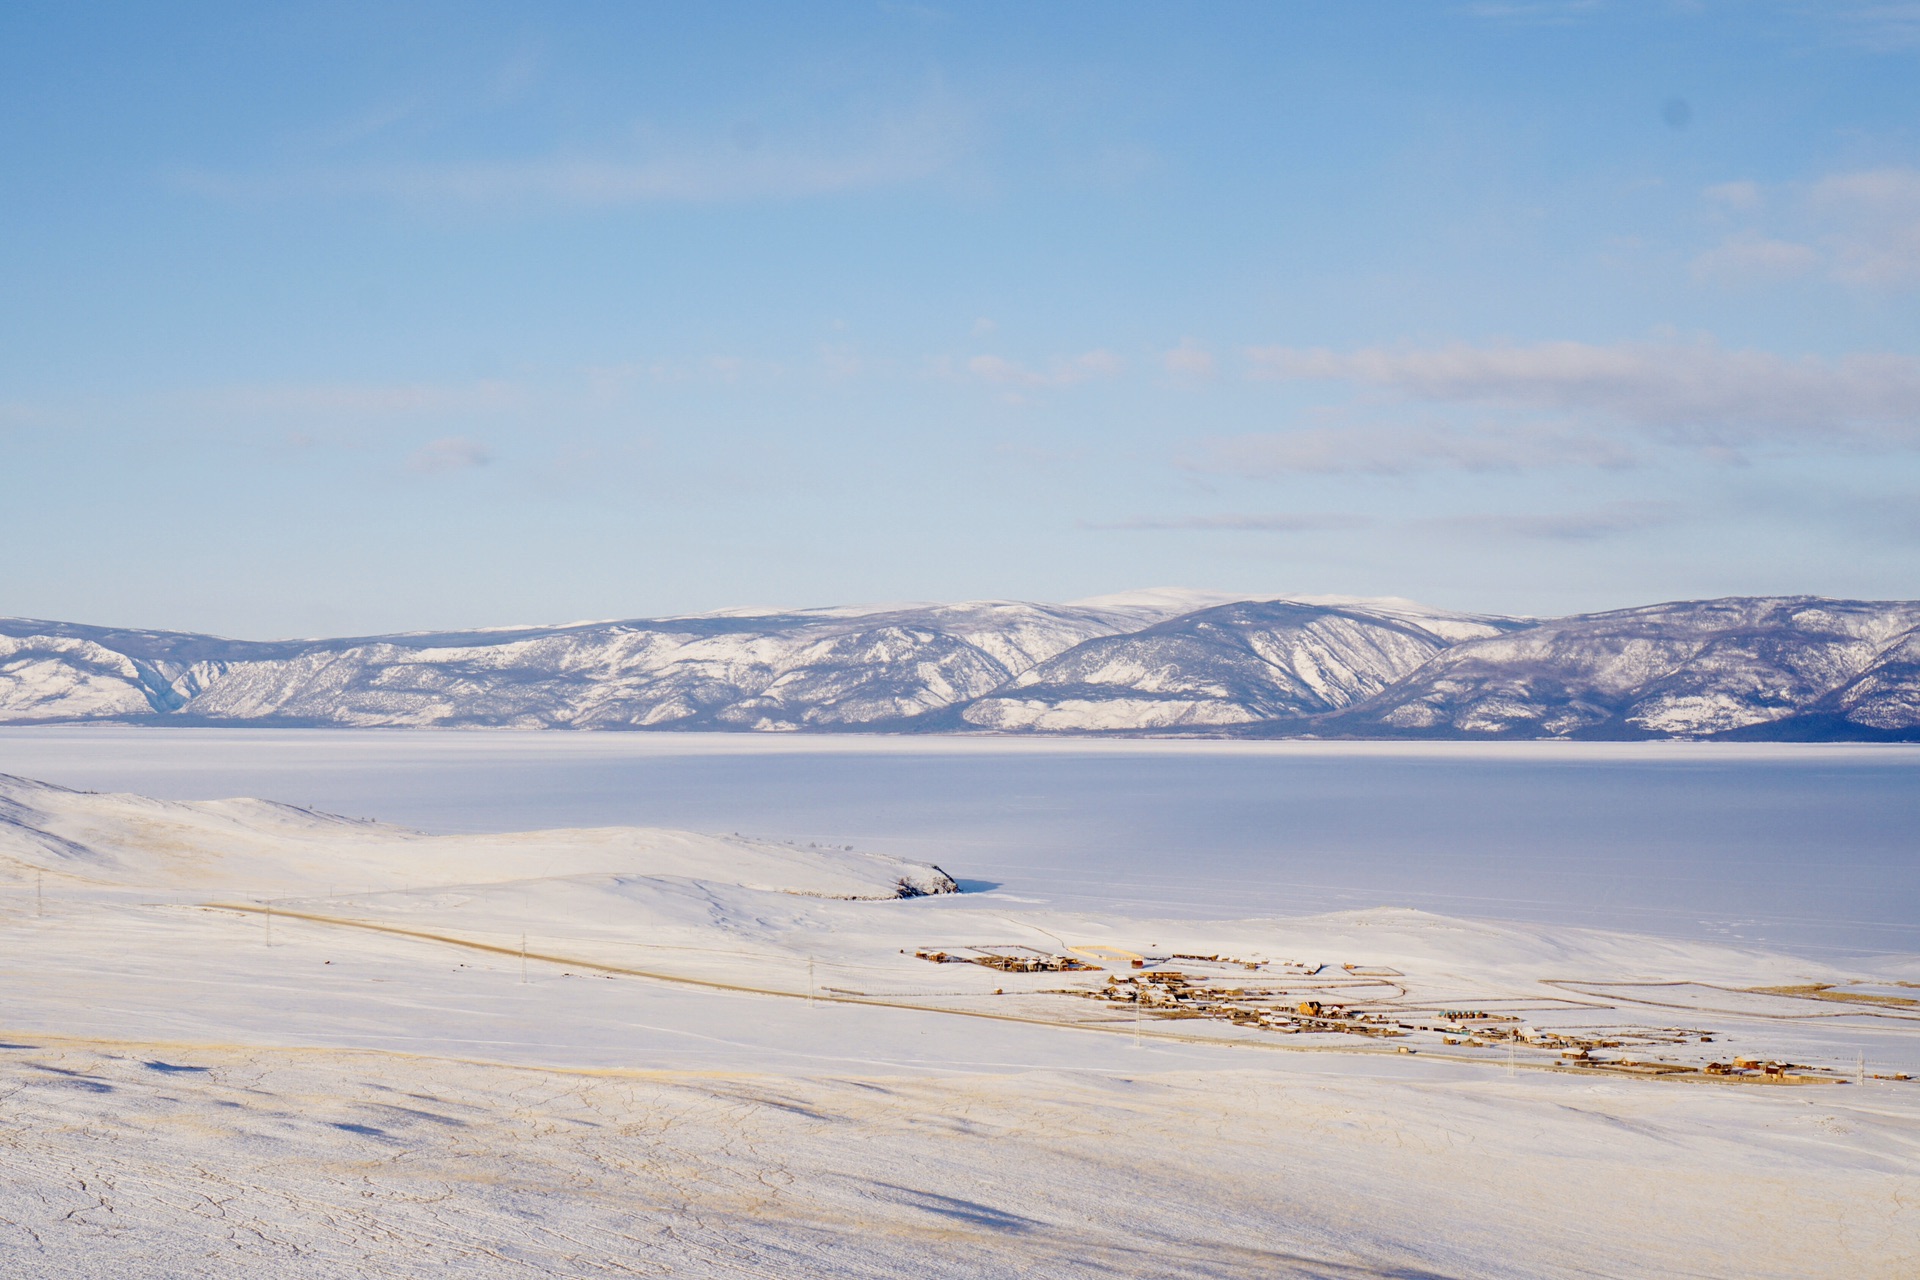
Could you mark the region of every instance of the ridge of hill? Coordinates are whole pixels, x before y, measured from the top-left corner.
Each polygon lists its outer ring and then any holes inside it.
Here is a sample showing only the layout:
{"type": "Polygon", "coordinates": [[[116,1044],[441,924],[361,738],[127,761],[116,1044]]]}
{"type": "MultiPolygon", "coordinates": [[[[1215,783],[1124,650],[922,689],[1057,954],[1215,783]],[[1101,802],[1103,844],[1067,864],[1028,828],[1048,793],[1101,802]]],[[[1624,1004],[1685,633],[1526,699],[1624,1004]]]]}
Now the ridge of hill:
{"type": "Polygon", "coordinates": [[[1218,601],[1203,594],[1158,590],[1061,605],[1000,601],[704,615],[471,631],[265,642],[23,619],[0,619],[0,723],[116,722],[251,725],[1292,736],[1376,738],[1760,738],[1780,740],[1920,740],[1920,602],[1771,597],[1686,601],[1545,620],[1452,613],[1400,601],[1324,597],[1218,601]]]}

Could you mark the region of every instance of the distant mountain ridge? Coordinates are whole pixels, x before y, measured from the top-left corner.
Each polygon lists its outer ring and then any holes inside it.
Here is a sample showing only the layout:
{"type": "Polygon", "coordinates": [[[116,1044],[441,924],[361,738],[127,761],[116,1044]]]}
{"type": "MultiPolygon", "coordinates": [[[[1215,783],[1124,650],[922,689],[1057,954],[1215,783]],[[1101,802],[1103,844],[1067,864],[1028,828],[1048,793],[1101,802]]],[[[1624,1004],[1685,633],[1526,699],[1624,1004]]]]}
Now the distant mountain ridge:
{"type": "Polygon", "coordinates": [[[1458,614],[1398,601],[1310,598],[1235,600],[1178,592],[1142,592],[1067,605],[997,602],[721,614],[464,632],[268,642],[0,618],[0,722],[909,732],[1368,738],[1695,738],[1920,741],[1920,602],[1783,597],[1687,601],[1546,620],[1458,614]]]}

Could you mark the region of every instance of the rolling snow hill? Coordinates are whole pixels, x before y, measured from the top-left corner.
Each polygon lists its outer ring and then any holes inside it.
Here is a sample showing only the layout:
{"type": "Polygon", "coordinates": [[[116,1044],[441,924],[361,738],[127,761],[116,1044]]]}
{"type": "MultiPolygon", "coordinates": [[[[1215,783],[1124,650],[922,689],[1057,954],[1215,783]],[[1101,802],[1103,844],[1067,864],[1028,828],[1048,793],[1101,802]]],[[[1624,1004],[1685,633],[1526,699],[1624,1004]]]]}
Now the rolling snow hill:
{"type": "Polygon", "coordinates": [[[850,851],[631,828],[436,836],[252,799],[181,803],[0,778],[0,1096],[0,1274],[50,1280],[672,1276],[962,1280],[1030,1274],[1063,1280],[1618,1275],[1908,1278],[1920,1271],[1911,1200],[1920,1161],[1920,1021],[1900,959],[1861,968],[1716,942],[1448,916],[1383,906],[1321,914],[1193,920],[1143,882],[1088,912],[1048,904],[1044,878],[963,894],[935,867],[850,851]],[[907,876],[936,892],[903,896],[907,876]]]}
{"type": "Polygon", "coordinates": [[[344,886],[440,883],[475,890],[482,886],[603,877],[698,885],[715,882],[767,893],[850,900],[881,900],[958,892],[957,884],[937,867],[873,853],[652,828],[603,827],[495,835],[431,835],[379,822],[346,818],[259,799],[177,802],[129,794],[85,792],[0,773],[0,883],[23,882],[28,872],[52,875],[68,886],[198,887],[274,885],[282,893],[344,886]]]}
{"type": "Polygon", "coordinates": [[[726,614],[465,632],[266,642],[18,619],[0,620],[0,723],[107,721],[196,724],[926,732],[1133,733],[1335,737],[1920,739],[1920,602],[1869,602],[1800,597],[1679,602],[1554,620],[1461,615],[1399,601],[1311,597],[1246,601],[1160,590],[1063,605],[993,602],[726,614]]]}

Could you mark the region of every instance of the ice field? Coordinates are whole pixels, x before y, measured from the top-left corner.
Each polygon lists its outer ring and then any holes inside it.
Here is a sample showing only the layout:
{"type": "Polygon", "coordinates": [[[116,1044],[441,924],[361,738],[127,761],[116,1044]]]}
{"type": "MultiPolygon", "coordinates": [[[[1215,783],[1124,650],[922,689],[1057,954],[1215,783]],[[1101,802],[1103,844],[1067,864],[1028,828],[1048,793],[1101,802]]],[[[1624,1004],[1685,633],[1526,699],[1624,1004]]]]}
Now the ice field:
{"type": "Polygon", "coordinates": [[[1917,752],[1906,749],[1611,747],[1476,750],[1133,744],[858,743],[543,735],[75,730],[0,733],[0,976],[0,1272],[20,1276],[371,1275],[1906,1276],[1920,1268],[1920,1082],[1920,982],[1914,935],[1917,752]]]}
{"type": "Polygon", "coordinates": [[[1807,954],[1920,954],[1920,747],[1524,743],[1500,744],[1253,743],[829,737],[733,734],[588,734],[86,728],[0,728],[0,773],[185,800],[224,796],[264,797],[441,832],[497,832],[578,826],[643,825],[842,844],[924,860],[959,862],[954,874],[1054,904],[1202,916],[1302,913],[1392,905],[1436,912],[1745,942],[1807,954]]]}

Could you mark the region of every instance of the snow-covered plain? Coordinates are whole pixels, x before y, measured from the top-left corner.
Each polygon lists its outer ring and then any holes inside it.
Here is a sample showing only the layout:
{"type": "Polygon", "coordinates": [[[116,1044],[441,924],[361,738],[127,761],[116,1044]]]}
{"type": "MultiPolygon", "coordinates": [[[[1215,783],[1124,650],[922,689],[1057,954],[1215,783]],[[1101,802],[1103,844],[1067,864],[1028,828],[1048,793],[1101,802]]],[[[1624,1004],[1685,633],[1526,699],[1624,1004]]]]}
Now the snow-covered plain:
{"type": "MultiPolygon", "coordinates": [[[[0,781],[0,1045],[0,1274],[28,1276],[698,1275],[1905,1276],[1920,1270],[1920,1084],[1859,1077],[1920,1072],[1920,961],[1911,955],[1809,957],[1751,945],[1391,908],[1244,917],[1149,892],[1023,883],[1013,861],[983,885],[967,842],[880,851],[842,831],[702,835],[649,828],[512,834],[485,820],[532,802],[465,791],[476,818],[445,837],[260,802],[181,803],[0,781]],[[1146,957],[1141,976],[1176,970],[1371,1010],[1409,1029],[1394,1038],[1254,1027],[1067,994],[1135,977],[1127,952],[1146,957]],[[1635,1078],[1568,1064],[1545,1038],[1585,1032],[1624,1041],[1610,1056],[1688,1065],[1742,1056],[1791,1060],[1838,1084],[1635,1078]],[[916,959],[914,950],[985,945],[1078,955],[1118,969],[1018,974],[916,959]],[[1535,1040],[1476,1044],[1438,1030],[1460,1008],[1508,1015],[1535,1040]],[[1866,1002],[1753,990],[1826,984],[1866,1002]],[[1259,972],[1179,956],[1266,961],[1259,972]]],[[[175,792],[209,776],[204,736],[72,734],[0,740],[0,769],[32,751],[59,781],[145,762],[175,792]]],[[[361,752],[397,788],[432,789],[397,761],[437,744],[406,737],[381,748],[331,735],[239,737],[257,770],[281,752],[361,752]]],[[[754,762],[810,758],[797,747],[727,756],[746,812],[754,762]]],[[[1818,756],[1817,773],[1902,769],[1908,755],[1818,756]]],[[[598,824],[605,810],[547,793],[543,803],[598,824]]],[[[529,747],[462,739],[466,759],[529,747]]],[[[1037,793],[1049,753],[1021,756],[1037,793]]],[[[566,747],[577,770],[606,748],[566,747]]],[[[1187,756],[1133,756],[1165,771],[1187,756]]]]}

